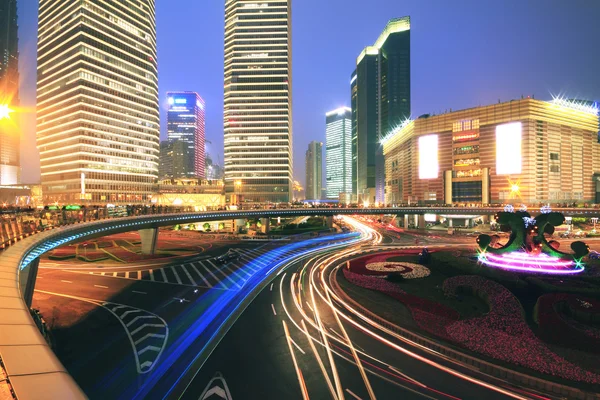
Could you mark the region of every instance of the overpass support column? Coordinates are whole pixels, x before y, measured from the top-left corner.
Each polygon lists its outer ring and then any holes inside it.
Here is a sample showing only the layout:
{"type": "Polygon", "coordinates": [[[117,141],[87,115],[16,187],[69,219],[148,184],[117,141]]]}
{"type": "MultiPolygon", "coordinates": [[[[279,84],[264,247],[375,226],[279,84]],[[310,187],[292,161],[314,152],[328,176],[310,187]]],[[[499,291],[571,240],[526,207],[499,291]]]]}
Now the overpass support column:
{"type": "Polygon", "coordinates": [[[234,233],[238,233],[241,231],[239,230],[245,229],[246,225],[246,220],[244,219],[236,219],[234,225],[234,233]]]}
{"type": "Polygon", "coordinates": [[[330,229],[333,228],[333,216],[328,216],[326,217],[325,218],[325,223],[326,227],[330,229]]]}
{"type": "Polygon", "coordinates": [[[268,234],[270,231],[270,218],[262,218],[260,219],[261,225],[261,232],[265,234],[268,234]]]}
{"type": "Polygon", "coordinates": [[[447,170],[449,171],[445,171],[444,178],[444,196],[445,204],[450,205],[452,204],[452,199],[453,195],[452,190],[452,170],[447,170]]]}
{"type": "Polygon", "coordinates": [[[24,295],[24,299],[26,304],[29,308],[31,307],[38,270],[39,265],[40,261],[39,257],[31,261],[27,267],[19,273],[21,290],[24,295]]]}
{"type": "Polygon", "coordinates": [[[138,231],[141,239],[142,255],[154,255],[156,250],[159,231],[158,232],[158,228],[152,228],[148,229],[143,229],[138,231]]]}
{"type": "Polygon", "coordinates": [[[489,168],[483,168],[482,171],[482,205],[486,205],[490,203],[490,194],[489,173],[489,168]]]}
{"type": "Polygon", "coordinates": [[[418,215],[417,228],[420,229],[425,229],[426,227],[426,223],[424,215],[420,214],[418,215]]]}
{"type": "Polygon", "coordinates": [[[409,225],[409,218],[408,214],[404,214],[404,218],[403,219],[404,225],[403,227],[404,229],[408,229],[409,225]]]}

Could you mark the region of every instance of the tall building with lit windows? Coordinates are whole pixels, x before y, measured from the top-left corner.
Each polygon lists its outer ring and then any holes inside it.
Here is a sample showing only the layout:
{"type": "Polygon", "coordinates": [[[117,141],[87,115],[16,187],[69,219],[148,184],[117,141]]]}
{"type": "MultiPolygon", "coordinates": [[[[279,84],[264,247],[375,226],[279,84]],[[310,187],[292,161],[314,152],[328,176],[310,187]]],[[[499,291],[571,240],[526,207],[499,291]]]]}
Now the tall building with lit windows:
{"type": "Polygon", "coordinates": [[[178,177],[189,177],[206,178],[205,167],[205,101],[195,92],[167,92],[168,107],[167,120],[167,129],[168,141],[173,142],[179,140],[185,144],[185,163],[183,175],[178,177]]]}
{"type": "Polygon", "coordinates": [[[159,109],[156,40],[155,0],[129,0],[102,2],[89,0],[69,1],[40,0],[38,18],[37,95],[37,145],[40,152],[42,187],[45,202],[72,203],[142,203],[150,200],[158,178],[159,144],[159,109]]]}
{"type": "Polygon", "coordinates": [[[354,147],[356,163],[355,172],[356,179],[355,190],[360,202],[384,202],[385,192],[385,170],[381,140],[389,134],[411,115],[410,54],[410,16],[390,20],[373,46],[366,47],[357,58],[356,67],[351,80],[353,117],[353,124],[356,138],[354,147]]]}
{"type": "Polygon", "coordinates": [[[487,204],[592,203],[600,203],[600,146],[598,142],[599,106],[590,102],[556,99],[549,102],[528,98],[430,116],[426,115],[404,124],[385,139],[383,144],[386,172],[386,203],[392,205],[411,203],[448,204],[487,204]]]}
{"type": "Polygon", "coordinates": [[[291,0],[225,0],[224,125],[224,160],[226,193],[231,198],[232,194],[240,195],[245,202],[289,202],[292,197],[292,91],[291,0]]]}
{"type": "MultiPolygon", "coordinates": [[[[0,0],[0,107],[6,107],[13,112],[19,105],[18,34],[17,13],[17,0],[0,0]]],[[[14,115],[11,119],[10,114],[7,119],[0,116],[0,185],[10,185],[19,183],[20,177],[20,133],[14,115]]]]}
{"type": "Polygon", "coordinates": [[[352,191],[352,110],[347,107],[342,107],[326,113],[326,193],[328,199],[338,199],[341,193],[346,195],[345,202],[352,191]]]}
{"type": "Polygon", "coordinates": [[[305,163],[306,183],[305,196],[306,200],[321,200],[322,180],[322,159],[323,145],[321,142],[313,141],[309,143],[309,145],[305,155],[305,163]]]}

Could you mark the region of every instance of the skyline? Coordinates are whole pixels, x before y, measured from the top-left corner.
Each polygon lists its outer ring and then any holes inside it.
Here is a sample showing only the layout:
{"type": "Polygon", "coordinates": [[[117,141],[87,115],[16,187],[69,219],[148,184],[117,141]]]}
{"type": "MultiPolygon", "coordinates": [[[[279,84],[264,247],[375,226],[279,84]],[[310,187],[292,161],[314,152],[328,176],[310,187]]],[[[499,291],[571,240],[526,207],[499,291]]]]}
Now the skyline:
{"type": "MultiPolygon", "coordinates": [[[[434,0],[422,5],[417,1],[408,1],[401,6],[389,0],[377,0],[366,16],[361,8],[342,7],[345,2],[333,0],[323,4],[308,0],[293,4],[293,82],[297,89],[294,95],[294,179],[304,181],[304,151],[311,140],[324,142],[325,134],[324,114],[329,110],[350,104],[350,77],[358,54],[377,37],[389,19],[410,14],[412,25],[412,90],[413,116],[466,108],[533,95],[540,99],[550,99],[554,93],[597,101],[600,97],[600,81],[597,77],[600,55],[594,50],[595,22],[600,16],[600,5],[577,0],[578,7],[567,6],[558,1],[545,2],[542,9],[539,1],[522,4],[512,0],[500,6],[468,0],[450,6],[434,0]],[[314,46],[314,36],[334,45],[314,46]],[[453,30],[464,19],[468,20],[467,29],[453,30]],[[344,18],[355,19],[361,23],[344,24],[344,18]],[[318,4],[319,14],[313,14],[318,4]]],[[[195,90],[207,101],[207,139],[212,142],[209,151],[217,163],[223,163],[223,20],[224,4],[217,2],[207,5],[188,0],[180,2],[178,8],[167,9],[168,3],[160,0],[157,4],[159,81],[161,112],[161,139],[166,137],[166,91],[195,90]],[[195,33],[202,40],[194,41],[191,51],[189,41],[177,41],[178,37],[195,33]],[[180,54],[185,54],[189,62],[183,63],[180,54]]],[[[19,28],[22,104],[27,107],[35,107],[35,66],[37,7],[25,0],[19,0],[19,28]]],[[[29,150],[23,162],[23,183],[39,181],[39,163],[29,150]]],[[[23,149],[35,145],[35,115],[25,115],[23,149]]]]}

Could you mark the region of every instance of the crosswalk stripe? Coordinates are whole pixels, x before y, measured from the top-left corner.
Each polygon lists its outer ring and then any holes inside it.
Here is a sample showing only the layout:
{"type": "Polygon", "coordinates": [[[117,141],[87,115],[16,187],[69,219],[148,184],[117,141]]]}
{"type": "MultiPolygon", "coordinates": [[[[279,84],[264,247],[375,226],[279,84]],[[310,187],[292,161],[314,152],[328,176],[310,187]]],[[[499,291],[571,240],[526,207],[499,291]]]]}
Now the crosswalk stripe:
{"type": "Polygon", "coordinates": [[[194,264],[195,263],[191,263],[189,264],[192,268],[202,279],[209,288],[213,287],[212,286],[208,281],[199,271],[194,264]]]}
{"type": "Polygon", "coordinates": [[[151,281],[155,281],[153,269],[150,269],[149,272],[151,281]]]}
{"type": "Polygon", "coordinates": [[[213,266],[216,270],[232,283],[238,287],[239,288],[243,287],[240,285],[232,279],[231,278],[230,276],[226,274],[213,263],[212,261],[208,260],[206,261],[213,266]]]}
{"type": "Polygon", "coordinates": [[[176,271],[174,266],[170,267],[170,268],[172,272],[173,272],[178,284],[182,284],[182,282],[179,276],[176,271]]]}
{"type": "Polygon", "coordinates": [[[163,268],[160,269],[160,270],[163,280],[163,282],[168,282],[166,275],[163,268]]]}
{"type": "MultiPolygon", "coordinates": [[[[188,278],[194,286],[197,286],[197,284],[190,274],[187,270],[184,263],[181,266],[184,272],[188,278]]],[[[187,264],[190,265],[192,264],[187,264]]]]}
{"type": "Polygon", "coordinates": [[[227,289],[227,286],[221,280],[216,277],[210,269],[206,267],[202,261],[199,261],[199,264],[213,277],[216,282],[220,283],[223,287],[223,288],[227,289]]]}
{"type": "Polygon", "coordinates": [[[230,268],[226,265],[224,265],[224,268],[231,272],[233,274],[237,276],[237,277],[245,282],[246,280],[239,274],[235,271],[230,268]]]}

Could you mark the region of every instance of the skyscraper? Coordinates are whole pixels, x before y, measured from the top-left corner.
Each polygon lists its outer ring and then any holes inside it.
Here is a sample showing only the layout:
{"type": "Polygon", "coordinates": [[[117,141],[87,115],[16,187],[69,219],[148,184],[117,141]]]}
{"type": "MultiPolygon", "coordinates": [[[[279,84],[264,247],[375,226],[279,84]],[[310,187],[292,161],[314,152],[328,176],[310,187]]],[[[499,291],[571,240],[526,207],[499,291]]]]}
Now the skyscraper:
{"type": "Polygon", "coordinates": [[[352,76],[351,85],[352,103],[356,136],[355,156],[356,160],[356,191],[360,201],[385,202],[385,172],[381,140],[388,135],[405,120],[409,118],[411,113],[410,98],[410,17],[404,17],[391,20],[373,46],[366,47],[357,58],[357,67],[352,76]]]}
{"type": "Polygon", "coordinates": [[[306,153],[306,185],[305,196],[307,200],[321,200],[322,178],[322,148],[323,144],[321,142],[313,141],[309,143],[306,153]]]}
{"type": "MultiPolygon", "coordinates": [[[[0,0],[0,106],[6,106],[12,109],[19,105],[18,37],[17,12],[17,0],[0,0]]],[[[7,185],[19,183],[20,177],[20,134],[14,119],[0,121],[0,185],[7,185]]]]}
{"type": "Polygon", "coordinates": [[[189,177],[205,178],[205,170],[205,104],[203,99],[195,92],[168,92],[167,95],[169,105],[167,118],[168,140],[173,141],[179,140],[186,144],[185,154],[187,158],[182,176],[189,177]]]}
{"type": "Polygon", "coordinates": [[[96,203],[135,203],[148,201],[158,178],[159,144],[159,110],[156,41],[155,0],[124,0],[117,2],[39,0],[38,20],[37,107],[37,145],[40,152],[43,194],[46,202],[68,203],[84,201],[96,203]]]}
{"type": "Polygon", "coordinates": [[[224,123],[225,175],[226,191],[228,195],[239,194],[248,202],[290,202],[293,182],[292,167],[292,100],[291,13],[291,0],[273,0],[268,2],[243,0],[226,0],[225,11],[224,123]]]}
{"type": "Polygon", "coordinates": [[[186,143],[180,140],[174,140],[170,141],[162,141],[160,144],[159,169],[158,168],[159,179],[167,178],[179,178],[186,177],[185,171],[188,165],[188,147],[186,143]]]}
{"type": "Polygon", "coordinates": [[[338,199],[340,194],[343,193],[347,196],[351,195],[352,191],[352,110],[346,106],[326,113],[326,164],[327,198],[332,199],[338,199]]]}

